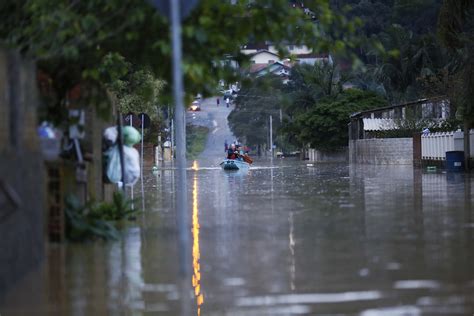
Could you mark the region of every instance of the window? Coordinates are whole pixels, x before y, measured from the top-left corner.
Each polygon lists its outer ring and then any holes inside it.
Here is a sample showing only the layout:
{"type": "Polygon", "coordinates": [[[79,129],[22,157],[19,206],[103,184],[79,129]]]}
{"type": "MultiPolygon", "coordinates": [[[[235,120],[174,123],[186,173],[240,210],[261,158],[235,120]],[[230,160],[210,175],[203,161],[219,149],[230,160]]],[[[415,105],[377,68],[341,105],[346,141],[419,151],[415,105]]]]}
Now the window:
{"type": "Polygon", "coordinates": [[[273,60],[268,60],[268,64],[272,64],[276,62],[273,60]]]}

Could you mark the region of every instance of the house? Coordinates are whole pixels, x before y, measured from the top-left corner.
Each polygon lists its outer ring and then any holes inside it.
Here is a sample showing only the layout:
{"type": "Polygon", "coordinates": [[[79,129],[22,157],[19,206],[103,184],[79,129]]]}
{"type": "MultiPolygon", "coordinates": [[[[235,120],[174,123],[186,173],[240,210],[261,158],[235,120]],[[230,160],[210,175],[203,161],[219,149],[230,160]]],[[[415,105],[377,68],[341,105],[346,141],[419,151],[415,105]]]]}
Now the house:
{"type": "Polygon", "coordinates": [[[440,127],[446,119],[452,118],[454,114],[451,110],[449,102],[442,97],[427,99],[422,99],[397,105],[386,106],[367,111],[355,113],[350,117],[349,130],[349,157],[351,163],[380,164],[419,164],[423,157],[435,158],[439,160],[443,159],[446,151],[453,150],[451,145],[454,140],[454,132],[450,134],[442,133],[431,136],[421,136],[421,132],[428,127],[440,127]],[[439,150],[446,147],[447,149],[439,150]]]}
{"type": "Polygon", "coordinates": [[[284,83],[288,82],[289,75],[291,68],[290,66],[285,64],[281,62],[276,62],[274,63],[265,65],[261,64],[256,64],[251,66],[249,73],[254,76],[256,77],[260,77],[269,74],[273,74],[281,77],[284,83]]]}
{"type": "MultiPolygon", "coordinates": [[[[289,53],[291,55],[309,54],[313,51],[305,45],[297,45],[290,43],[286,43],[282,45],[289,53]]],[[[278,51],[277,45],[269,43],[268,47],[268,51],[269,51],[276,54],[278,51]]]]}
{"type": "Polygon", "coordinates": [[[296,63],[303,64],[308,64],[313,65],[316,63],[323,62],[327,62],[332,65],[333,61],[332,57],[328,54],[320,54],[310,53],[312,52],[308,53],[296,54],[296,63]]]}
{"type": "Polygon", "coordinates": [[[276,62],[280,62],[281,60],[279,56],[275,53],[273,53],[267,50],[262,50],[257,52],[250,55],[250,62],[253,64],[261,64],[265,65],[272,64],[276,62]]]}
{"type": "MultiPolygon", "coordinates": [[[[257,53],[266,51],[273,54],[278,55],[279,51],[278,52],[278,47],[275,43],[267,42],[262,43],[248,44],[241,47],[241,53],[247,55],[254,55],[257,53]]],[[[297,45],[290,43],[284,43],[279,46],[281,46],[288,51],[289,55],[294,56],[310,54],[313,53],[311,49],[305,45],[297,45]]]]}
{"type": "Polygon", "coordinates": [[[311,49],[305,45],[296,45],[288,43],[282,45],[288,51],[289,55],[284,57],[280,56],[277,47],[274,43],[266,42],[264,43],[251,44],[242,46],[241,53],[249,56],[252,64],[271,64],[275,62],[281,62],[288,57],[291,57],[296,63],[303,64],[309,64],[313,65],[317,62],[327,62],[332,63],[333,61],[332,57],[328,54],[319,54],[313,53],[311,49]]]}
{"type": "Polygon", "coordinates": [[[266,42],[264,43],[248,44],[241,47],[241,53],[247,55],[255,54],[256,53],[260,51],[267,50],[268,50],[268,45],[266,42]]]}

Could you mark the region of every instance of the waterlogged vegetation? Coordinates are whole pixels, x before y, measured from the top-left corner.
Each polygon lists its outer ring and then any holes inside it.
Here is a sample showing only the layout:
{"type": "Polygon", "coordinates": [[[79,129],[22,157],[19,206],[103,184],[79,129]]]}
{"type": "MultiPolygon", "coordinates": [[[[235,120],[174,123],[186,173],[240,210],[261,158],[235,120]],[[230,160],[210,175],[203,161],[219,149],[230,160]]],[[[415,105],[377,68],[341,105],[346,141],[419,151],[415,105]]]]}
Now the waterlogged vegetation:
{"type": "Polygon", "coordinates": [[[120,192],[114,192],[112,202],[101,202],[92,200],[82,205],[76,196],[71,195],[66,198],[66,205],[65,209],[66,219],[66,235],[69,240],[74,241],[80,241],[91,240],[99,238],[104,239],[118,239],[120,236],[119,227],[124,220],[134,220],[134,217],[138,210],[132,208],[132,201],[128,199],[120,192]]]}

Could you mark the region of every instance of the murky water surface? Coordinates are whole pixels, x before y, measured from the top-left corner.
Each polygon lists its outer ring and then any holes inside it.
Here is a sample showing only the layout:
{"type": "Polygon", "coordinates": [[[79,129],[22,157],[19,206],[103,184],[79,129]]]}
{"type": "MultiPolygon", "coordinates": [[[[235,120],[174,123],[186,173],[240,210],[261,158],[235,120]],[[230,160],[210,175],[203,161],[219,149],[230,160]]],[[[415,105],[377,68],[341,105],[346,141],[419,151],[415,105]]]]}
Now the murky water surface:
{"type": "MultiPolygon", "coordinates": [[[[429,174],[414,170],[409,166],[354,166],[325,164],[309,167],[303,162],[292,160],[275,160],[272,166],[269,161],[258,161],[248,173],[225,172],[215,167],[214,162],[198,162],[199,168],[187,171],[192,245],[191,274],[186,282],[190,285],[192,299],[189,315],[472,315],[474,311],[474,223],[472,205],[474,186],[473,178],[464,175],[439,173],[429,174]]],[[[148,171],[145,181],[145,212],[125,230],[122,242],[51,245],[43,269],[28,276],[8,297],[4,307],[0,307],[0,315],[179,315],[181,306],[175,219],[175,195],[173,170],[162,170],[155,174],[148,171]]]]}

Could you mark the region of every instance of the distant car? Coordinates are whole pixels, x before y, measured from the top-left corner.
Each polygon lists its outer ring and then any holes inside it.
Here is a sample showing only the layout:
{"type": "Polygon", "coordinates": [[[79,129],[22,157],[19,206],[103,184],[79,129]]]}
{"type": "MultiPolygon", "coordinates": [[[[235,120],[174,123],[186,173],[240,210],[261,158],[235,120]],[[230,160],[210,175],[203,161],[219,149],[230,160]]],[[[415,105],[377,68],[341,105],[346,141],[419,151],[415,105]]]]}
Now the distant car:
{"type": "Polygon", "coordinates": [[[193,111],[199,111],[201,110],[200,106],[200,102],[198,100],[194,100],[196,101],[193,101],[190,107],[190,110],[193,111]]]}

